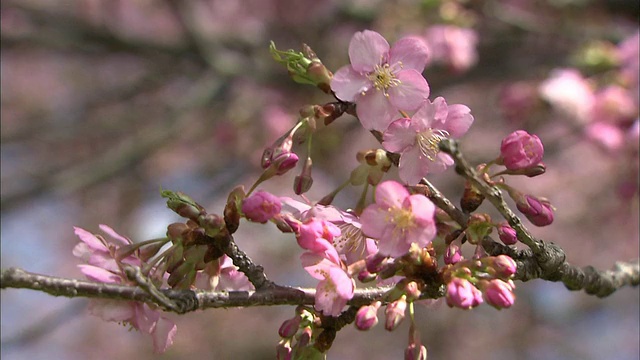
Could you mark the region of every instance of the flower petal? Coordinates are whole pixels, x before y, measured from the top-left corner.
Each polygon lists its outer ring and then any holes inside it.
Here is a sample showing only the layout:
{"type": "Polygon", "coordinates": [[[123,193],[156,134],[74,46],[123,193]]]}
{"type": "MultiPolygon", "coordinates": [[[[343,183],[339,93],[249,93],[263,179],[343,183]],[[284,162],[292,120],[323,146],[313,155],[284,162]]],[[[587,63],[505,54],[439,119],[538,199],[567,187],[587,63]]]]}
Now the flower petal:
{"type": "Polygon", "coordinates": [[[127,245],[132,244],[132,241],[124,237],[116,232],[110,227],[106,225],[100,223],[99,227],[102,231],[109,235],[113,240],[115,240],[123,245],[127,245]]]}
{"type": "Polygon", "coordinates": [[[93,234],[83,229],[78,227],[74,227],[74,233],[79,237],[82,242],[86,243],[89,248],[94,251],[99,251],[108,252],[108,249],[105,243],[98,238],[93,234]]]}
{"type": "Polygon", "coordinates": [[[109,271],[99,267],[91,265],[82,264],[78,265],[78,266],[84,275],[91,280],[104,283],[121,283],[121,277],[109,271]]]}
{"type": "Polygon", "coordinates": [[[414,185],[420,182],[420,180],[428,174],[430,167],[429,168],[430,161],[421,153],[419,148],[416,146],[403,153],[401,156],[399,164],[399,176],[404,182],[410,185],[414,185]]]}
{"type": "Polygon", "coordinates": [[[365,208],[360,218],[362,225],[362,232],[369,237],[373,238],[378,239],[383,235],[385,229],[388,225],[388,215],[387,211],[381,208],[377,204],[373,204],[365,208]]]}
{"type": "Polygon", "coordinates": [[[172,345],[177,331],[177,327],[175,323],[168,319],[163,317],[160,317],[157,322],[153,331],[152,336],[153,338],[154,352],[159,353],[164,353],[168,347],[172,345]]]}
{"type": "Polygon", "coordinates": [[[390,208],[401,208],[403,203],[404,199],[410,195],[407,189],[401,184],[395,181],[386,181],[379,184],[376,189],[375,194],[375,198],[376,204],[383,208],[385,207],[390,208]]]}
{"type": "Polygon", "coordinates": [[[389,64],[393,65],[399,62],[402,64],[403,69],[413,69],[420,73],[422,73],[428,61],[428,54],[429,50],[427,44],[420,38],[411,36],[409,37],[405,37],[397,41],[389,51],[389,64]]]}
{"type": "Polygon", "coordinates": [[[417,71],[413,69],[408,69],[397,72],[396,77],[401,83],[397,86],[390,87],[387,91],[389,95],[389,99],[394,106],[401,110],[413,111],[417,109],[427,101],[430,91],[429,86],[425,78],[417,71]]]}
{"type": "Polygon", "coordinates": [[[369,73],[373,71],[376,65],[379,65],[387,62],[388,54],[390,46],[386,39],[376,32],[368,30],[363,30],[365,31],[355,33],[352,38],[349,45],[349,56],[351,64],[356,72],[364,72],[369,73]]]}
{"type": "Polygon", "coordinates": [[[406,151],[408,147],[414,146],[416,142],[416,131],[411,128],[411,120],[406,118],[402,118],[391,123],[383,135],[383,147],[388,151],[399,153],[406,151]]]}
{"type": "Polygon", "coordinates": [[[386,130],[390,123],[394,120],[398,118],[399,114],[397,109],[384,94],[383,92],[375,89],[371,89],[363,95],[359,95],[356,99],[356,112],[361,123],[365,129],[382,131],[386,130]]]}
{"type": "Polygon", "coordinates": [[[334,75],[331,81],[331,88],[339,99],[343,101],[353,102],[358,95],[370,89],[372,85],[371,80],[365,75],[354,70],[352,66],[347,65],[339,69],[334,75]]]}
{"type": "Polygon", "coordinates": [[[465,134],[468,131],[474,120],[473,116],[471,115],[470,110],[467,106],[460,104],[448,105],[448,113],[446,121],[442,130],[446,130],[452,138],[458,138],[465,134]]]}

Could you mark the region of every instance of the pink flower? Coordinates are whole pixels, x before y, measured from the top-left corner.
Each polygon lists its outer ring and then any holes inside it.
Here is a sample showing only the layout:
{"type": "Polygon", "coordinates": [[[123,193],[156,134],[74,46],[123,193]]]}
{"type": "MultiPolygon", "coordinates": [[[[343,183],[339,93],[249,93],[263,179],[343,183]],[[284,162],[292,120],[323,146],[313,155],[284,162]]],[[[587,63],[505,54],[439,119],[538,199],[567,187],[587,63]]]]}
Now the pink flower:
{"type": "Polygon", "coordinates": [[[446,302],[451,307],[457,307],[467,309],[477,306],[483,302],[482,293],[472,284],[468,280],[455,277],[447,284],[446,302]]]}
{"type": "Polygon", "coordinates": [[[378,240],[379,254],[395,257],[403,255],[408,251],[412,243],[416,243],[421,248],[429,244],[436,236],[435,215],[435,206],[429,199],[422,195],[410,195],[406,188],[398,182],[392,181],[385,181],[378,186],[375,193],[376,203],[368,206],[361,214],[362,230],[366,235],[378,240]]]}
{"type": "Polygon", "coordinates": [[[515,296],[513,292],[514,286],[512,281],[507,282],[497,279],[492,279],[484,288],[484,297],[488,304],[498,309],[507,308],[511,307],[515,301],[515,296]]]}
{"type": "Polygon", "coordinates": [[[342,268],[339,264],[339,259],[334,249],[328,258],[322,255],[312,252],[307,252],[301,255],[302,265],[309,274],[320,281],[316,287],[315,304],[315,309],[328,316],[338,316],[348,301],[354,296],[355,284],[353,280],[342,268]]]}
{"type": "MultiPolygon", "coordinates": [[[[136,252],[121,259],[116,258],[116,252],[120,247],[131,245],[132,241],[122,236],[106,225],[100,225],[100,229],[108,235],[111,241],[107,241],[102,235],[95,235],[79,227],[75,227],[75,232],[81,241],[73,250],[74,255],[88,262],[78,266],[88,279],[100,282],[125,284],[130,283],[122,269],[123,264],[139,266],[143,263],[137,256],[136,252]]],[[[92,315],[98,316],[104,320],[130,324],[134,328],[152,336],[154,345],[154,351],[161,354],[172,344],[178,327],[169,319],[160,315],[160,311],[152,309],[148,305],[135,302],[130,302],[100,299],[90,301],[89,310],[92,315]]]]}
{"type": "Polygon", "coordinates": [[[215,289],[219,291],[221,290],[230,291],[241,291],[254,290],[254,286],[249,281],[245,274],[239,271],[237,267],[233,263],[232,259],[225,255],[224,254],[220,263],[219,281],[215,289]]]}
{"type": "Polygon", "coordinates": [[[519,170],[529,168],[535,166],[541,162],[544,154],[544,149],[541,140],[535,135],[531,135],[522,130],[518,130],[505,137],[502,141],[500,151],[500,162],[506,166],[510,170],[519,170]]]}
{"type": "Polygon", "coordinates": [[[558,69],[551,72],[551,77],[544,81],[539,87],[539,91],[542,98],[550,103],[555,108],[566,115],[581,122],[588,121],[594,99],[593,89],[587,80],[576,69],[558,69]]]}
{"type": "Polygon", "coordinates": [[[414,111],[429,97],[429,86],[421,74],[427,61],[427,48],[425,43],[417,37],[406,37],[401,39],[390,48],[389,43],[377,32],[366,30],[354,34],[349,44],[349,55],[351,64],[340,68],[335,74],[331,83],[331,88],[340,100],[357,103],[356,112],[362,124],[366,129],[383,131],[397,116],[399,110],[406,111],[414,111]]]}
{"type": "Polygon", "coordinates": [[[458,104],[448,106],[444,98],[438,97],[431,103],[428,99],[410,119],[404,118],[392,122],[383,136],[383,147],[388,151],[400,153],[399,174],[402,180],[411,185],[417,184],[421,179],[429,173],[438,173],[443,171],[454,162],[449,155],[440,152],[438,146],[439,141],[445,138],[458,138],[468,131],[474,119],[467,106],[458,104]]]}
{"type": "MultiPolygon", "coordinates": [[[[332,243],[345,262],[349,264],[362,259],[369,255],[374,254],[378,251],[375,240],[365,237],[361,229],[361,223],[359,218],[353,214],[332,206],[314,205],[313,207],[287,197],[281,197],[283,203],[296,209],[298,211],[293,215],[304,221],[310,221],[310,219],[327,221],[337,227],[338,231],[331,227],[328,232],[329,234],[328,238],[332,238],[332,243]]],[[[312,240],[310,236],[307,239],[299,240],[301,247],[311,250],[311,248],[302,246],[304,244],[313,243],[320,240],[312,240]]],[[[300,236],[306,235],[301,232],[300,236]]],[[[323,231],[316,231],[317,234],[323,231]]]]}
{"type": "Polygon", "coordinates": [[[428,46],[430,57],[429,62],[440,63],[447,65],[455,72],[462,72],[467,70],[475,64],[478,58],[476,48],[478,40],[477,34],[474,30],[450,25],[437,25],[429,27],[426,31],[425,38],[428,46]]]}
{"type": "Polygon", "coordinates": [[[329,247],[333,247],[333,242],[334,238],[341,235],[340,229],[332,223],[321,219],[311,218],[299,226],[299,230],[297,233],[297,238],[298,244],[304,249],[319,252],[325,251],[329,247]]]}
{"type": "Polygon", "coordinates": [[[279,198],[265,191],[258,191],[243,200],[242,205],[242,211],[248,220],[261,223],[265,223],[281,211],[282,206],[279,198]]]}

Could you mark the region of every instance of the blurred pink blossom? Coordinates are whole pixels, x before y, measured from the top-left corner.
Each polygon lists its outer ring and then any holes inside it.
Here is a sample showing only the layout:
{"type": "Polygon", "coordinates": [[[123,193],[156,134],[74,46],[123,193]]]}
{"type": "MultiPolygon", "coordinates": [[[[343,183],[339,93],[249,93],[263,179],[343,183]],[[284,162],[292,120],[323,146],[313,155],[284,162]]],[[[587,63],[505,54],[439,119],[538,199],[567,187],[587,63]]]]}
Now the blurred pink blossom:
{"type": "Polygon", "coordinates": [[[427,29],[424,37],[430,51],[429,64],[434,63],[438,63],[446,65],[455,72],[464,72],[476,64],[478,57],[477,51],[478,35],[475,30],[451,25],[434,25],[427,29]]]}
{"type": "Polygon", "coordinates": [[[604,88],[595,93],[593,107],[591,113],[591,120],[595,122],[606,122],[617,125],[629,125],[638,115],[638,106],[637,101],[628,90],[616,85],[612,85],[604,88]]]}
{"type": "Polygon", "coordinates": [[[580,122],[588,122],[594,102],[594,94],[591,84],[575,69],[567,68],[569,69],[557,69],[552,72],[551,76],[541,83],[539,87],[540,96],[560,112],[580,122]]]}
{"type": "Polygon", "coordinates": [[[340,100],[357,103],[356,111],[360,121],[366,129],[383,131],[398,115],[398,111],[414,111],[429,97],[429,87],[427,82],[421,74],[427,61],[427,48],[423,41],[416,37],[406,37],[401,39],[390,48],[389,43],[377,32],[366,30],[354,34],[349,45],[349,55],[351,64],[340,68],[335,74],[331,83],[331,88],[340,100]]]}
{"type": "MultiPolygon", "coordinates": [[[[85,276],[92,280],[106,283],[131,284],[123,270],[125,264],[139,266],[143,263],[134,253],[121,259],[116,258],[116,252],[120,247],[133,244],[131,240],[122,236],[106,225],[99,225],[100,229],[108,235],[111,241],[107,241],[102,235],[95,235],[79,227],[75,227],[75,233],[82,241],[74,247],[73,254],[89,263],[78,265],[85,276]]],[[[123,301],[99,299],[90,300],[89,310],[91,314],[99,317],[106,321],[111,321],[130,324],[134,328],[152,336],[155,353],[162,353],[172,344],[177,330],[175,323],[165,317],[160,315],[160,311],[152,309],[149,305],[131,301],[123,301]]]]}

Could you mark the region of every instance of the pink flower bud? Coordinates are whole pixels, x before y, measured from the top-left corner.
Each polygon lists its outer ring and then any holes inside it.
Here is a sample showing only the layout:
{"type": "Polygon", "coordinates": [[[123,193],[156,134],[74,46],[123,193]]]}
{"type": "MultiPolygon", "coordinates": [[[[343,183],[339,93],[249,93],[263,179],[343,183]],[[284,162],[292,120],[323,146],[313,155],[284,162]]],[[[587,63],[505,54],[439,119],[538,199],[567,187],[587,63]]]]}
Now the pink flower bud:
{"type": "Polygon", "coordinates": [[[368,330],[376,325],[378,322],[377,312],[381,305],[381,301],[377,301],[370,305],[363,306],[359,309],[356,315],[355,324],[356,328],[360,330],[368,330]]]}
{"type": "Polygon", "coordinates": [[[302,317],[298,315],[290,319],[285,320],[281,325],[277,333],[283,338],[290,338],[294,336],[297,332],[300,326],[302,319],[302,317]]]}
{"type": "Polygon", "coordinates": [[[506,245],[513,245],[517,243],[518,241],[516,234],[516,231],[507,224],[509,223],[504,222],[500,224],[499,224],[497,228],[500,240],[506,245]]]}
{"type": "Polygon", "coordinates": [[[412,343],[408,345],[408,346],[405,350],[405,354],[404,359],[407,360],[426,360],[427,358],[427,350],[425,346],[414,343],[412,343]]]}
{"type": "Polygon", "coordinates": [[[276,347],[276,359],[279,360],[290,360],[292,359],[293,351],[291,347],[291,343],[290,340],[281,340],[276,347]]]}
{"type": "Polygon", "coordinates": [[[510,170],[516,170],[528,168],[537,165],[543,158],[544,151],[542,143],[536,135],[531,135],[521,129],[512,133],[503,139],[501,145],[501,150],[500,161],[510,170]]]}
{"type": "Polygon", "coordinates": [[[494,279],[487,284],[484,289],[484,296],[488,304],[498,309],[511,307],[515,301],[515,296],[513,292],[514,287],[512,282],[508,283],[504,281],[498,279],[494,279]]]}
{"type": "Polygon", "coordinates": [[[274,195],[264,191],[258,191],[247,198],[244,199],[242,203],[242,211],[248,220],[256,222],[265,223],[276,215],[280,213],[282,207],[280,199],[274,195]]]}
{"type": "Polygon", "coordinates": [[[446,249],[444,256],[444,260],[445,264],[455,264],[461,260],[462,260],[462,255],[460,247],[458,245],[451,243],[446,249]]]}
{"type": "Polygon", "coordinates": [[[468,280],[454,277],[447,286],[446,302],[451,307],[455,306],[460,308],[467,309],[477,306],[483,302],[482,293],[472,284],[468,280]]]}
{"type": "Polygon", "coordinates": [[[517,265],[515,261],[510,257],[506,255],[499,255],[493,258],[492,267],[495,271],[497,276],[503,278],[508,278],[515,274],[517,270],[517,265]]]}
{"type": "Polygon", "coordinates": [[[405,317],[405,313],[407,305],[406,297],[404,295],[397,300],[387,305],[385,312],[386,320],[385,325],[385,329],[389,331],[396,329],[405,317]]]}
{"type": "Polygon", "coordinates": [[[550,225],[553,221],[553,209],[548,200],[528,195],[521,196],[516,199],[516,203],[518,210],[524,214],[535,226],[545,226],[550,225]]]}
{"type": "Polygon", "coordinates": [[[291,152],[286,152],[279,155],[273,159],[271,166],[274,166],[276,170],[276,175],[282,175],[290,170],[295,167],[299,159],[295,153],[291,152]]]}
{"type": "Polygon", "coordinates": [[[324,220],[320,220],[316,218],[312,218],[300,225],[297,235],[297,241],[300,247],[307,250],[323,252],[328,246],[332,247],[333,239],[341,235],[341,231],[337,226],[330,222],[324,220]]]}

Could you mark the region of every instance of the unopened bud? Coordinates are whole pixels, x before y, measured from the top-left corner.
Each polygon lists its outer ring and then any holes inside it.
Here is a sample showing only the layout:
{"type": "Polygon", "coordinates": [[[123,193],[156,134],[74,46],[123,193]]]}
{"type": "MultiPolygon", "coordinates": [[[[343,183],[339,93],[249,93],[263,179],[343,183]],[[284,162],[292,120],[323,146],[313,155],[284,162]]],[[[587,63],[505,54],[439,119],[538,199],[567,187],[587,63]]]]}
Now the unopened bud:
{"type": "Polygon", "coordinates": [[[495,271],[497,277],[504,278],[508,278],[515,274],[517,270],[517,265],[515,261],[510,257],[506,255],[499,255],[495,257],[494,256],[491,266],[495,271]]]}
{"type": "Polygon", "coordinates": [[[358,311],[356,315],[355,324],[356,328],[360,330],[368,330],[376,325],[378,322],[377,312],[381,305],[381,301],[377,301],[370,305],[362,306],[358,311]]]}
{"type": "Polygon", "coordinates": [[[517,235],[515,230],[505,222],[498,224],[497,229],[500,240],[506,245],[513,245],[517,243],[518,241],[517,235]]]}
{"type": "Polygon", "coordinates": [[[297,315],[292,318],[285,320],[279,328],[278,333],[282,338],[290,338],[294,336],[297,332],[300,326],[302,320],[302,316],[297,315]]]}
{"type": "Polygon", "coordinates": [[[407,305],[406,296],[403,295],[401,298],[387,305],[385,312],[386,320],[385,325],[385,329],[389,331],[396,329],[405,317],[405,314],[407,305]]]}

